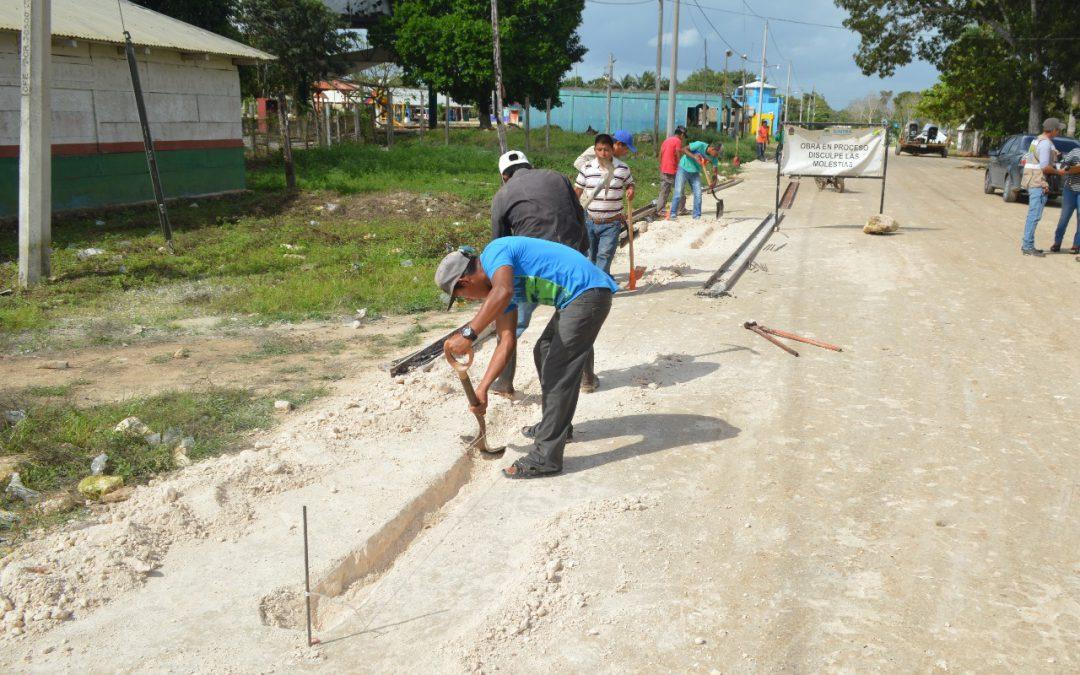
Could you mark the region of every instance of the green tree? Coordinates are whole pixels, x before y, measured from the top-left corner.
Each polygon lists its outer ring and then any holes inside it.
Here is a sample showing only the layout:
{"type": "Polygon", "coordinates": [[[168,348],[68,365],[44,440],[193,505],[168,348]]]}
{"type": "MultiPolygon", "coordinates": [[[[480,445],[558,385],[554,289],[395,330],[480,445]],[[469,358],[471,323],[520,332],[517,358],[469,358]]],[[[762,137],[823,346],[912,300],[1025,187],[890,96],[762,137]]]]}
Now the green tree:
{"type": "Polygon", "coordinates": [[[315,82],[347,69],[345,53],[353,44],[352,38],[344,31],[340,17],[332,12],[319,0],[238,0],[237,20],[242,36],[249,44],[277,56],[277,61],[256,67],[256,85],[263,95],[277,98],[287,185],[290,190],[295,189],[295,177],[288,128],[287,97],[291,96],[299,108],[307,108],[315,82]]]}
{"type": "MultiPolygon", "coordinates": [[[[368,32],[371,44],[391,50],[397,57],[408,81],[423,82],[459,100],[473,102],[478,106],[481,126],[488,127],[491,110],[489,95],[494,87],[492,50],[491,7],[489,0],[459,0],[449,3],[432,0],[398,0],[392,14],[383,18],[368,32]]],[[[557,105],[560,80],[586,53],[576,32],[580,22],[585,0],[503,0],[499,6],[504,87],[509,100],[523,100],[527,95],[537,102],[549,97],[557,105]]]]}
{"type": "Polygon", "coordinates": [[[133,0],[134,3],[155,11],[218,34],[233,38],[238,37],[238,33],[232,21],[236,8],[237,0],[133,0]]]}
{"type": "Polygon", "coordinates": [[[922,97],[922,93],[913,91],[903,91],[893,97],[893,119],[902,125],[907,123],[916,113],[917,107],[922,97]]]}
{"type": "Polygon", "coordinates": [[[582,88],[586,87],[586,83],[579,75],[575,75],[562,81],[561,86],[566,87],[573,87],[582,88]]]}
{"type": "MultiPolygon", "coordinates": [[[[1000,52],[1009,66],[1016,72],[1026,94],[1029,132],[1038,130],[1043,114],[1048,78],[1071,84],[1080,78],[1079,41],[1075,39],[1076,28],[1080,25],[1080,2],[1069,0],[834,0],[836,5],[850,12],[843,24],[861,34],[861,43],[854,59],[866,75],[892,76],[897,67],[909,63],[915,58],[925,59],[941,69],[950,49],[974,27],[1002,48],[1000,52]]],[[[982,80],[979,71],[998,68],[991,58],[985,58],[966,74],[982,80]]]]}

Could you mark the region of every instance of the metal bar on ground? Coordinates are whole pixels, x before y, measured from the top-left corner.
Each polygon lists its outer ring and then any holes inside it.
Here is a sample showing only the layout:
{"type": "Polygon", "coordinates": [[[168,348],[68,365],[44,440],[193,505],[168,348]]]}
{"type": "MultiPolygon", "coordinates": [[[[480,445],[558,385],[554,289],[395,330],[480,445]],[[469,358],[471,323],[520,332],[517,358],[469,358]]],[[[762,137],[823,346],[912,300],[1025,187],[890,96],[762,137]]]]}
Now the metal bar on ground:
{"type": "Polygon", "coordinates": [[[780,208],[786,210],[792,208],[796,196],[800,185],[799,181],[789,181],[789,182],[780,200],[780,208]]]}
{"type": "Polygon", "coordinates": [[[776,219],[774,215],[770,212],[716,272],[711,275],[697,295],[707,297],[719,297],[730,291],[771,235],[776,219]]]}
{"type": "Polygon", "coordinates": [[[838,352],[843,352],[840,346],[810,338],[803,337],[789,332],[760,325],[756,326],[761,330],[767,333],[819,347],[838,352]]]}
{"type": "MultiPolygon", "coordinates": [[[[406,356],[391,362],[389,366],[389,372],[392,377],[402,375],[414,369],[427,364],[443,355],[443,346],[446,340],[462,329],[464,325],[451,331],[432,343],[406,356]]],[[[488,338],[494,335],[494,329],[490,325],[480,333],[474,345],[474,350],[479,348],[488,338]]]]}
{"type": "Polygon", "coordinates": [[[772,343],[786,352],[798,358],[799,353],[795,350],[782,343],[764,331],[759,326],[747,324],[744,324],[744,327],[772,343]]]}

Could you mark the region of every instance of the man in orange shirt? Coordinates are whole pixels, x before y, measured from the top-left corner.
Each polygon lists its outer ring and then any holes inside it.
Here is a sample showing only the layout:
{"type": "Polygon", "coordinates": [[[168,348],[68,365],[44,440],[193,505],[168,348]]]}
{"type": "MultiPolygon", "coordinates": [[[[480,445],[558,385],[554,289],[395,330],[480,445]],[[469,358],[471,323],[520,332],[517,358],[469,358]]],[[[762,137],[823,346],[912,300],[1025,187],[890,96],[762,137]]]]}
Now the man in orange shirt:
{"type": "Polygon", "coordinates": [[[769,138],[770,131],[768,121],[762,120],[757,132],[756,138],[757,144],[757,159],[760,161],[766,161],[766,157],[765,153],[769,138]]]}

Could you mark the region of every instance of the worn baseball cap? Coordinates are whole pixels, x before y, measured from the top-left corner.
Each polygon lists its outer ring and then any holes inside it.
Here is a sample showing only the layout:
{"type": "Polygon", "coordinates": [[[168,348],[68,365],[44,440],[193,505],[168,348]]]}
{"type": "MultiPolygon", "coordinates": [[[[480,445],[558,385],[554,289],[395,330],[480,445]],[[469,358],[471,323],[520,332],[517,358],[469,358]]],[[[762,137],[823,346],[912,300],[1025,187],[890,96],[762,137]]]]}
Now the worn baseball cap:
{"type": "Polygon", "coordinates": [[[498,165],[500,174],[504,173],[511,167],[520,164],[529,164],[529,161],[523,152],[516,150],[510,150],[500,156],[498,165]]]}
{"type": "Polygon", "coordinates": [[[625,130],[617,130],[612,135],[615,141],[620,142],[629,147],[630,151],[635,153],[637,152],[636,148],[633,144],[632,134],[625,130]]]}
{"type": "Polygon", "coordinates": [[[1064,124],[1057,118],[1050,117],[1044,120],[1042,126],[1043,131],[1047,131],[1062,130],[1066,128],[1064,124]]]}
{"type": "Polygon", "coordinates": [[[455,287],[468,268],[470,261],[477,257],[476,250],[469,246],[463,246],[445,256],[438,266],[435,275],[435,282],[449,297],[447,311],[451,308],[455,300],[455,287]]]}

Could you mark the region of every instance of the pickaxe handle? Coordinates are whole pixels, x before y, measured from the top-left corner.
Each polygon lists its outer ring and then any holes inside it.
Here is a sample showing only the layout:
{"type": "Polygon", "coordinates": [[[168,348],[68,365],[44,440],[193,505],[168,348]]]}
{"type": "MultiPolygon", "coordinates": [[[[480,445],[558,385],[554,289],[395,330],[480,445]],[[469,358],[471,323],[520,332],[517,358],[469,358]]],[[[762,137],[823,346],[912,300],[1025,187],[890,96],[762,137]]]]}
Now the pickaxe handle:
{"type": "Polygon", "coordinates": [[[841,352],[842,348],[839,346],[809,338],[802,337],[792,333],[782,330],[759,326],[760,329],[770,334],[804,343],[834,351],[841,352]]]}
{"type": "MultiPolygon", "coordinates": [[[[477,407],[480,403],[468,374],[468,369],[472,363],[474,354],[470,348],[466,362],[460,362],[449,350],[444,344],[444,354],[447,360],[457,375],[471,407],[477,407]]],[[[473,412],[479,427],[478,435],[472,445],[482,452],[489,453],[494,452],[487,447],[485,415],[473,412]]]]}

